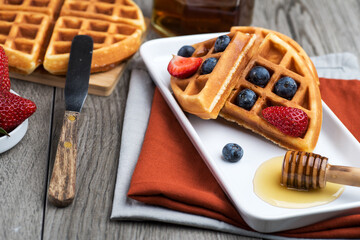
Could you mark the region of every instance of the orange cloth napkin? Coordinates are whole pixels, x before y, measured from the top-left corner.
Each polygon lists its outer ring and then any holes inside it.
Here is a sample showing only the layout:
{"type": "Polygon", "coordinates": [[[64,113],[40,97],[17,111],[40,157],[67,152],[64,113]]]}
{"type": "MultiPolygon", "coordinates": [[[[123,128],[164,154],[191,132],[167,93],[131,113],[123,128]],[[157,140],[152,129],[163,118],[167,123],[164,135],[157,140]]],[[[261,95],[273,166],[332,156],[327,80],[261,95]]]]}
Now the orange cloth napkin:
{"type": "MultiPolygon", "coordinates": [[[[240,216],[211,173],[173,114],[157,88],[154,95],[150,118],[139,159],[133,174],[128,194],[130,198],[149,204],[157,205],[180,211],[204,216],[220,220],[233,225],[248,230],[252,230],[240,216]]],[[[360,135],[360,113],[357,108],[360,104],[360,81],[350,80],[320,79],[322,98],[331,109],[360,142],[360,135]]],[[[354,214],[328,220],[301,228],[277,233],[282,236],[304,238],[360,238],[360,214],[354,214]]]]}

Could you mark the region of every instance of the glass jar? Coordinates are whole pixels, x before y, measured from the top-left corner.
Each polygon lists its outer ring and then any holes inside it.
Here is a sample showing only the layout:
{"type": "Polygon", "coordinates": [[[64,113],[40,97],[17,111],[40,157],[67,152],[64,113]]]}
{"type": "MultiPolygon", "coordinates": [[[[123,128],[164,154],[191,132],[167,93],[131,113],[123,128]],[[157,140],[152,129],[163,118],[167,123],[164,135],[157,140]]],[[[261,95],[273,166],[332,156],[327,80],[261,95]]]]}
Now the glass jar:
{"type": "Polygon", "coordinates": [[[230,31],[231,26],[250,25],[252,18],[254,4],[254,0],[154,0],[151,23],[157,31],[166,36],[186,35],[199,33],[222,32],[230,31]]]}

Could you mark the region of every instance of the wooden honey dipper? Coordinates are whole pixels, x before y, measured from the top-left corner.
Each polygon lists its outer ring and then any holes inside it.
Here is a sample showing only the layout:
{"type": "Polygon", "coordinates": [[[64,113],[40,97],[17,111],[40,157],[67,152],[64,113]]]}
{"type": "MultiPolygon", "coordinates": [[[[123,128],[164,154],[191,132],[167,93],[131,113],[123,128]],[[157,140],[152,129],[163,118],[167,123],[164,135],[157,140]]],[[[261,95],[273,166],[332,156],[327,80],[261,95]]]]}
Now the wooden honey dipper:
{"type": "Polygon", "coordinates": [[[331,182],[345,185],[360,186],[360,168],[332,165],[328,164],[328,158],[313,153],[293,151],[288,151],[284,157],[282,169],[281,184],[282,185],[289,188],[301,189],[305,190],[323,188],[326,186],[326,182],[331,182]]]}

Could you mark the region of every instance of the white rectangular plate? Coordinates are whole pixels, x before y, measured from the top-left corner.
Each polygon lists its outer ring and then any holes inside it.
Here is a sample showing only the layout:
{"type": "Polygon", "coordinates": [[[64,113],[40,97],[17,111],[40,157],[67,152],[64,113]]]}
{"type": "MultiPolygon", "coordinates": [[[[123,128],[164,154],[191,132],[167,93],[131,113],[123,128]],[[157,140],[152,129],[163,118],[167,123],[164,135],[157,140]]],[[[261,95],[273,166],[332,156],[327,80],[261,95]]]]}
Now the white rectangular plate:
{"type": "MultiPolygon", "coordinates": [[[[341,197],[330,203],[320,206],[303,209],[292,209],[275,207],[266,203],[257,197],[253,191],[253,177],[258,167],[265,161],[277,156],[284,156],[285,150],[265,139],[253,133],[234,124],[221,120],[204,120],[192,115],[183,112],[173,96],[170,86],[170,76],[167,70],[167,66],[172,57],[172,54],[176,54],[179,48],[184,45],[190,45],[224,34],[217,33],[158,39],[146,42],[141,46],[140,53],[153,79],[175,115],[213,174],[249,226],[260,232],[273,232],[291,229],[304,226],[348,212],[360,207],[360,188],[347,186],[341,197]],[[221,156],[223,146],[231,142],[239,143],[244,150],[244,157],[237,163],[229,163],[223,160],[221,156]]],[[[342,165],[360,167],[359,155],[360,157],[360,144],[323,102],[323,125],[315,152],[329,158],[329,162],[334,165],[342,165]]]]}

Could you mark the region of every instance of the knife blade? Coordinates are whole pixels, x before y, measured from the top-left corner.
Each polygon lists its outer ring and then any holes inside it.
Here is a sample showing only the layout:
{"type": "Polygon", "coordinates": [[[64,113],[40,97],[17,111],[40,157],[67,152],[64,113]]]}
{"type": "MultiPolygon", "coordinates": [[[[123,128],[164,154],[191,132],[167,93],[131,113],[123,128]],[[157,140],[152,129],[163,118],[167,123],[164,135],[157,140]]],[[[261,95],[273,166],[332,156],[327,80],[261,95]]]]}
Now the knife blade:
{"type": "Polygon", "coordinates": [[[88,93],[93,47],[93,40],[90,36],[84,35],[76,35],[72,41],[64,91],[65,99],[65,112],[59,142],[57,148],[53,169],[48,192],[48,198],[51,203],[58,207],[65,207],[71,204],[75,196],[76,180],[77,137],[77,130],[78,120],[82,108],[88,93]]]}

